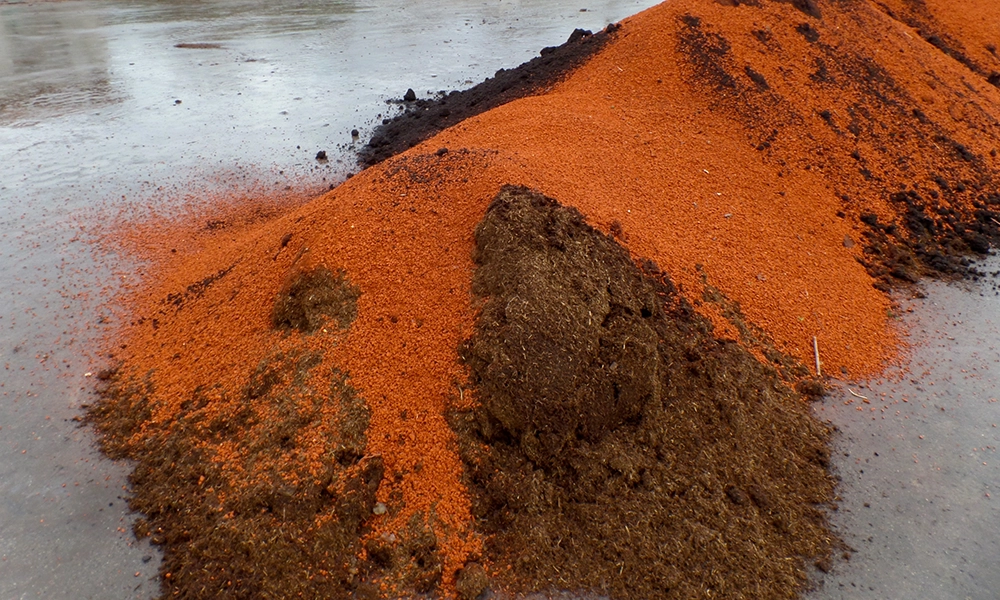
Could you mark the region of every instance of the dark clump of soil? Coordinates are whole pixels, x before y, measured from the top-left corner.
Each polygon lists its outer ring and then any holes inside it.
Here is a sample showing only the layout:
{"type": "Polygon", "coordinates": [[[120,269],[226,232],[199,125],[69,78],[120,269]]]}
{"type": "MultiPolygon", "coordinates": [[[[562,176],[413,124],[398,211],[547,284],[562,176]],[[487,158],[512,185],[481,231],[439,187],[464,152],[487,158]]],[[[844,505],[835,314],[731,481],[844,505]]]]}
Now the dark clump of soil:
{"type": "Polygon", "coordinates": [[[173,46],[177,48],[188,49],[220,49],[224,47],[221,44],[215,43],[178,43],[173,46]]]}
{"type": "Polygon", "coordinates": [[[168,294],[164,300],[164,304],[172,305],[178,309],[183,308],[184,304],[193,299],[200,298],[208,288],[231,272],[233,265],[230,266],[189,285],[185,288],[184,292],[168,294]]]}
{"type": "Polygon", "coordinates": [[[474,562],[470,562],[457,574],[456,587],[460,600],[475,600],[489,586],[489,578],[484,568],[478,563],[474,562]]]}
{"type": "MultiPolygon", "coordinates": [[[[865,227],[862,235],[866,241],[864,264],[869,272],[878,279],[875,284],[878,289],[889,291],[894,285],[902,283],[916,283],[924,274],[968,277],[976,281],[982,275],[969,256],[986,256],[993,245],[1000,241],[1000,231],[997,224],[1000,217],[1000,194],[979,192],[979,199],[972,202],[972,211],[952,208],[944,205],[928,193],[911,189],[890,194],[889,199],[896,204],[902,216],[902,229],[894,223],[882,223],[875,214],[860,214],[860,220],[865,227]]],[[[948,189],[948,196],[958,195],[948,189]]]]}
{"type": "Polygon", "coordinates": [[[279,329],[295,329],[304,333],[313,333],[328,319],[334,319],[341,329],[347,329],[357,316],[357,301],[360,296],[360,290],[348,281],[344,272],[339,270],[336,274],[323,267],[317,269],[296,274],[277,297],[272,315],[272,325],[279,329]]]}
{"type": "Polygon", "coordinates": [[[792,598],[806,581],[805,566],[828,556],[834,543],[821,507],[832,499],[833,481],[827,472],[829,430],[811,416],[805,402],[777,374],[735,343],[714,339],[710,325],[679,297],[667,276],[649,262],[640,269],[618,242],[588,226],[579,212],[526,189],[505,186],[476,230],[476,271],[472,287],[483,304],[474,335],[460,350],[481,401],[475,408],[451,415],[458,436],[477,526],[486,536],[485,555],[500,585],[516,592],[567,590],[627,598],[792,598]]]}
{"type": "Polygon", "coordinates": [[[359,152],[359,162],[366,167],[376,164],[410,148],[457,123],[501,105],[532,94],[555,83],[603,47],[617,28],[614,24],[595,34],[581,29],[575,30],[563,45],[541,49],[541,55],[513,69],[501,69],[492,77],[467,90],[455,91],[436,99],[417,99],[412,90],[407,90],[405,113],[384,122],[376,128],[370,140],[359,152]]]}
{"type": "Polygon", "coordinates": [[[419,594],[429,593],[437,589],[442,579],[444,565],[437,537],[434,532],[433,523],[429,523],[425,515],[416,512],[410,519],[400,535],[386,534],[369,539],[364,543],[367,554],[367,574],[374,580],[387,573],[395,573],[396,579],[409,589],[419,594]]]}

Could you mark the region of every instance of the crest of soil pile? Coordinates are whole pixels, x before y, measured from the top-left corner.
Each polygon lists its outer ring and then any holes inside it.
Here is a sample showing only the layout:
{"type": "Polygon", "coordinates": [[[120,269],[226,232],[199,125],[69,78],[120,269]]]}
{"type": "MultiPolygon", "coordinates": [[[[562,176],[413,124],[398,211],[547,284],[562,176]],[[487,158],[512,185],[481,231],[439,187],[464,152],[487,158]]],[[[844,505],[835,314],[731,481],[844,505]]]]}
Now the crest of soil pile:
{"type": "Polygon", "coordinates": [[[990,21],[995,19],[997,13],[990,14],[989,2],[971,4],[967,2],[943,2],[939,0],[884,0],[874,5],[890,17],[903,23],[915,30],[924,40],[974,73],[986,79],[988,83],[1000,87],[1000,63],[996,54],[996,37],[991,37],[989,28],[996,28],[997,23],[990,21]],[[958,13],[958,23],[943,23],[936,17],[935,12],[939,14],[958,13]],[[962,24],[963,17],[974,22],[979,21],[980,27],[969,27],[962,24]],[[985,37],[987,41],[980,46],[977,42],[979,37],[985,37]],[[969,31],[977,28],[981,31],[969,31]]]}
{"type": "MultiPolygon", "coordinates": [[[[678,53],[688,61],[694,85],[711,86],[717,106],[734,112],[745,126],[758,150],[792,169],[796,164],[823,172],[832,167],[861,175],[863,185],[842,182],[840,192],[846,210],[867,226],[864,264],[884,292],[900,282],[911,283],[924,274],[971,274],[967,254],[985,254],[998,239],[999,214],[991,208],[1000,202],[993,173],[982,158],[949,135],[949,128],[917,109],[921,103],[863,48],[826,44],[831,26],[817,15],[794,28],[810,46],[814,70],[800,89],[814,88],[823,95],[840,88],[842,100],[817,107],[815,115],[801,114],[795,97],[785,97],[768,83],[762,67],[764,62],[790,60],[791,54],[769,30],[754,30],[762,57],[761,66],[741,63],[761,60],[732,52],[730,26],[718,29],[698,16],[684,15],[678,34],[678,53]],[[817,115],[844,142],[854,148],[845,162],[818,143],[806,154],[785,152],[785,136],[808,125],[817,115]],[[858,210],[855,198],[870,194],[874,186],[899,217],[877,223],[878,217],[858,210]],[[901,157],[899,140],[915,147],[901,157]],[[897,187],[890,182],[906,182],[897,187]]],[[[997,126],[996,119],[971,102],[963,118],[989,129],[997,126]]],[[[930,43],[977,73],[982,70],[935,35],[930,43]]]]}
{"type": "Polygon", "coordinates": [[[807,405],[770,370],[737,345],[713,338],[710,325],[680,300],[667,276],[648,263],[642,272],[615,240],[590,228],[578,212],[523,188],[505,187],[476,229],[474,290],[483,302],[475,333],[462,350],[480,401],[474,409],[453,414],[479,529],[487,536],[486,556],[502,585],[518,592],[564,590],[595,593],[616,598],[794,598],[805,581],[806,563],[825,559],[834,543],[820,506],[832,499],[833,482],[827,472],[829,430],[810,416],[807,405]]]}
{"type": "Polygon", "coordinates": [[[451,92],[447,95],[436,99],[420,99],[404,103],[405,113],[384,121],[374,132],[370,140],[359,152],[359,162],[367,167],[405,151],[441,131],[464,120],[511,101],[533,94],[557,82],[603,47],[618,26],[612,24],[596,34],[577,28],[563,45],[541,49],[541,55],[512,69],[501,69],[492,77],[467,90],[451,92]]]}

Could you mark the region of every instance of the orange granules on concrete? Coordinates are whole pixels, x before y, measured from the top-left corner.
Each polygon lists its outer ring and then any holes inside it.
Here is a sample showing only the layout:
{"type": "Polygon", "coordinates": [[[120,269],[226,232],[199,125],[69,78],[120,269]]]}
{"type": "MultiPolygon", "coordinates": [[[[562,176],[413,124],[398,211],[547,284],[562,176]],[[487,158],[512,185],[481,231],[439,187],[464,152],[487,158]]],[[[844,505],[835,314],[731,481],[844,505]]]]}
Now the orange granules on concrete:
{"type": "MultiPolygon", "coordinates": [[[[371,410],[366,455],[381,455],[386,470],[377,497],[400,510],[370,518],[371,538],[401,530],[414,514],[424,514],[437,532],[446,590],[458,569],[479,551],[447,409],[456,402],[471,402],[457,348],[471,333],[476,312],[471,300],[473,229],[503,184],[525,185],[577,208],[597,227],[615,232],[636,258],[654,259],[696,306],[706,302],[704,283],[720,291],[781,350],[811,366],[815,337],[826,373],[870,376],[895,356],[898,339],[889,322],[890,301],[860,261],[872,262],[864,242],[900,226],[906,215],[888,196],[902,189],[928,194],[935,176],[945,172],[952,181],[971,181],[996,165],[986,154],[996,145],[997,93],[986,82],[967,82],[962,68],[866,2],[823,6],[822,20],[798,11],[789,3],[762,2],[759,7],[690,0],[673,0],[627,20],[615,40],[558,86],[463,122],[397,158],[368,169],[324,197],[256,227],[200,229],[167,227],[165,240],[198,239],[197,251],[172,253],[132,244],[138,254],[156,257],[155,270],[129,301],[133,321],[114,342],[116,355],[135,376],[152,371],[151,417],[135,434],[140,440],[172,426],[174,417],[195,390],[204,390],[212,410],[225,415],[259,362],[275,351],[322,351],[323,367],[343,372],[371,410]],[[275,298],[292,273],[319,266],[341,271],[361,290],[356,319],[347,332],[329,328],[309,336],[276,332],[269,321],[275,298]],[[947,107],[963,97],[963,119],[955,120],[947,107]],[[964,160],[959,146],[979,161],[964,160]]],[[[321,459],[324,430],[300,441],[300,453],[275,455],[276,468],[321,459]]],[[[233,487],[243,484],[232,447],[211,449],[233,487]]],[[[702,309],[728,338],[740,335],[715,306],[702,309]]],[[[971,198],[952,194],[939,203],[968,210],[971,198]]]]}

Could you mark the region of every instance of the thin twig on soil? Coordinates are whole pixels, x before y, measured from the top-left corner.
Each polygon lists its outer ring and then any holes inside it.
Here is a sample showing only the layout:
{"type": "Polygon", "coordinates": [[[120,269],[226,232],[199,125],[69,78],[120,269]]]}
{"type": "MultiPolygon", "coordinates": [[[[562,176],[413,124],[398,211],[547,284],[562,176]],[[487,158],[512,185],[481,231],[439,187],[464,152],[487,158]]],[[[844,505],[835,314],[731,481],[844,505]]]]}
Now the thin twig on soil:
{"type": "Polygon", "coordinates": [[[865,400],[870,400],[865,396],[861,395],[855,392],[851,389],[847,388],[850,393],[855,397],[865,400]]]}
{"type": "Polygon", "coordinates": [[[822,377],[821,364],[818,347],[818,342],[816,336],[813,336],[813,346],[815,361],[815,366],[817,377],[822,377]]]}

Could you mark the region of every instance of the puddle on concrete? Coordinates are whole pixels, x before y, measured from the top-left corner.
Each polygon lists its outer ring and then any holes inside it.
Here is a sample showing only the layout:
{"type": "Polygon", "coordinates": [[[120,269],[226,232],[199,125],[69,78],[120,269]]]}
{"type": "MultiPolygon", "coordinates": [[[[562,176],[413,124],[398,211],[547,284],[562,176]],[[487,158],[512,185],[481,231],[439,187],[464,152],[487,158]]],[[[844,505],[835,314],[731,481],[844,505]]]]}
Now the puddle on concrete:
{"type": "MultiPolygon", "coordinates": [[[[831,519],[845,542],[853,549],[849,562],[840,561],[810,599],[996,599],[1000,591],[1000,453],[1000,301],[997,278],[991,276],[978,283],[924,282],[925,299],[902,301],[900,317],[910,333],[913,354],[905,370],[889,369],[885,378],[859,384],[846,384],[815,409],[818,417],[829,420],[841,429],[835,438],[834,464],[841,479],[839,508],[831,519]]],[[[1000,260],[994,257],[980,265],[982,272],[1000,271],[1000,260]]]]}

